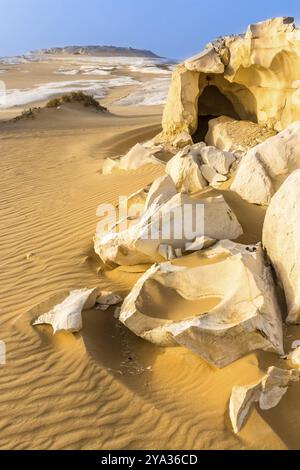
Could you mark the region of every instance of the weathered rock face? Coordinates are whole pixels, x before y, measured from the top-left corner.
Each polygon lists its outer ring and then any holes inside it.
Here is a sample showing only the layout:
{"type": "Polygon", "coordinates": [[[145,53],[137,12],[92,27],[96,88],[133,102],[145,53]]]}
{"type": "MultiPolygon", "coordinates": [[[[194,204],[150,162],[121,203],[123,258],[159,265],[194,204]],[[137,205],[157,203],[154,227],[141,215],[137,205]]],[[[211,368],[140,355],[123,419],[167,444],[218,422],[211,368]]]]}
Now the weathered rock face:
{"type": "Polygon", "coordinates": [[[249,150],[240,163],[233,183],[230,188],[239,194],[242,198],[251,203],[268,205],[273,195],[288,175],[296,169],[300,168],[300,121],[297,121],[275,136],[256,146],[249,150]]]}
{"type": "Polygon", "coordinates": [[[232,118],[253,121],[280,131],[300,117],[300,30],[296,28],[292,18],[276,18],[254,25],[250,25],[245,35],[224,37],[208,45],[202,53],[186,61],[177,67],[174,73],[163,118],[163,132],[160,138],[164,141],[174,142],[179,135],[195,135],[202,119],[225,115],[232,118]]]}
{"type": "MultiPolygon", "coordinates": [[[[151,186],[140,215],[128,218],[128,224],[122,219],[107,233],[105,224],[100,223],[97,229],[94,246],[96,252],[104,262],[111,262],[121,265],[131,265],[143,263],[159,262],[181,256],[186,250],[190,252],[193,241],[200,248],[200,237],[205,242],[207,238],[214,240],[228,239],[235,239],[242,235],[243,231],[236,217],[222,196],[204,198],[176,192],[175,184],[170,176],[166,175],[157,179],[151,186]]],[[[129,199],[133,205],[136,199],[141,202],[145,196],[139,192],[129,199]]]]}
{"type": "Polygon", "coordinates": [[[285,181],[273,197],[267,210],[263,228],[263,243],[275,269],[278,277],[283,286],[287,303],[288,311],[287,321],[290,323],[300,323],[300,216],[300,170],[296,170],[285,181]]]}
{"type": "MultiPolygon", "coordinates": [[[[160,346],[182,345],[190,349],[212,364],[222,367],[253,350],[260,349],[283,354],[282,335],[282,324],[270,268],[265,266],[261,246],[247,247],[226,240],[203,252],[195,253],[185,260],[187,265],[166,263],[154,265],[141,277],[125,300],[121,309],[120,320],[137,335],[160,346]],[[162,300],[171,291],[187,301],[183,311],[191,310],[188,305],[194,305],[194,315],[183,314],[180,320],[165,319],[154,315],[153,311],[160,308],[161,299],[154,300],[155,296],[151,290],[160,285],[162,300]],[[219,299],[219,303],[205,313],[197,314],[197,302],[212,297],[219,299]],[[148,297],[152,299],[149,312],[144,308],[148,297]],[[215,262],[207,264],[202,262],[207,257],[215,262]]],[[[168,304],[172,314],[172,300],[168,300],[168,304]]]]}
{"type": "Polygon", "coordinates": [[[251,148],[257,145],[276,134],[276,132],[264,126],[259,125],[250,121],[246,121],[236,120],[226,116],[220,116],[209,121],[208,131],[205,138],[205,142],[210,146],[214,146],[221,150],[234,153],[238,155],[242,155],[251,148]]]}
{"type": "Polygon", "coordinates": [[[209,184],[214,187],[227,180],[227,176],[230,172],[231,167],[236,160],[235,156],[231,153],[222,151],[213,146],[207,146],[203,141],[193,145],[189,145],[180,150],[166,165],[166,172],[172,179],[178,191],[185,193],[194,193],[200,191],[209,184]]]}
{"type": "Polygon", "coordinates": [[[135,170],[144,165],[149,164],[157,164],[164,165],[159,159],[154,156],[162,150],[162,147],[158,147],[148,148],[138,142],[136,145],[132,147],[128,153],[124,156],[117,159],[111,159],[109,158],[105,159],[102,169],[103,174],[109,174],[117,170],[135,170]]]}
{"type": "Polygon", "coordinates": [[[299,370],[287,370],[275,367],[270,367],[268,370],[266,375],[258,382],[252,385],[244,386],[235,386],[232,391],[229,408],[230,417],[235,434],[240,431],[255,402],[258,402],[261,409],[265,410],[270,409],[276,406],[287,391],[289,383],[292,382],[299,381],[299,370]]]}

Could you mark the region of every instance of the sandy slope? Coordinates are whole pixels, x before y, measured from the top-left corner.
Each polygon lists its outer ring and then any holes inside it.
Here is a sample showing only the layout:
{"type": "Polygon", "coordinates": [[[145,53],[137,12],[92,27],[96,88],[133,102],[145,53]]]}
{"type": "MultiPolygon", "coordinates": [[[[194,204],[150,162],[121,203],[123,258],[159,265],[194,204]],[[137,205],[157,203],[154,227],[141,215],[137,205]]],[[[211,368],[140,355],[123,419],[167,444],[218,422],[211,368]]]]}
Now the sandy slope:
{"type": "MultiPolygon", "coordinates": [[[[119,194],[128,194],[142,187],[160,174],[161,168],[149,166],[135,172],[104,176],[99,173],[102,158],[126,151],[133,143],[150,137],[159,131],[160,114],[153,109],[146,114],[144,109],[126,116],[102,115],[75,107],[43,112],[34,120],[0,125],[0,309],[1,319],[0,338],[7,343],[7,366],[0,366],[0,448],[29,449],[145,449],[295,448],[300,446],[300,429],[299,385],[293,385],[277,407],[267,412],[254,411],[239,437],[232,433],[227,410],[232,385],[248,383],[260,377],[268,365],[281,363],[273,354],[252,354],[221,370],[215,369],[184,348],[161,349],[136,337],[113,318],[113,310],[85,312],[83,333],[78,335],[60,334],[53,336],[49,327],[30,327],[31,319],[60,299],[69,288],[100,286],[111,288],[125,294],[147,266],[125,269],[120,267],[112,271],[98,272],[100,264],[93,253],[92,240],[96,223],[95,209],[99,203],[114,202],[119,194]]],[[[244,225],[250,222],[249,207],[236,200],[234,204],[244,225]]],[[[248,231],[249,241],[257,241],[260,229],[259,225],[248,231]]],[[[288,342],[300,336],[300,328],[293,327],[293,335],[288,342]]]]}

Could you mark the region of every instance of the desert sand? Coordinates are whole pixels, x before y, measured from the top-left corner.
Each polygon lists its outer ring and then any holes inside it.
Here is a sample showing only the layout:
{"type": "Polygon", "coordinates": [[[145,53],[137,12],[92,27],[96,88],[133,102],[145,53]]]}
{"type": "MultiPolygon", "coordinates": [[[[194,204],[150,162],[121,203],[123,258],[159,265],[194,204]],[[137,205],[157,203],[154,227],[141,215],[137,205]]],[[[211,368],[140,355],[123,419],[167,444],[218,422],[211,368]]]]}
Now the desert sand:
{"type": "MultiPolygon", "coordinates": [[[[7,364],[0,366],[0,448],[21,449],[287,449],[300,448],[300,431],[299,384],[292,385],[276,409],[265,411],[254,409],[240,434],[234,435],[229,418],[228,407],[232,387],[258,381],[269,366],[281,367],[284,361],[274,354],[263,352],[252,353],[222,369],[215,368],[185,348],[160,348],[137,337],[115,318],[113,306],[106,311],[88,310],[83,313],[83,329],[79,334],[59,333],[53,336],[51,326],[32,327],[32,320],[65,297],[67,292],[72,289],[98,286],[125,296],[149,266],[120,267],[110,270],[103,267],[93,249],[97,206],[101,203],[115,203],[119,195],[128,195],[150,183],[164,172],[159,165],[147,165],[135,171],[102,175],[100,171],[105,158],[126,153],[133,144],[150,139],[160,132],[163,107],[159,105],[123,107],[115,104],[116,99],[126,96],[128,89],[123,87],[111,90],[101,103],[109,108],[110,114],[102,114],[78,105],[65,105],[59,109],[42,109],[34,119],[5,122],[8,118],[20,113],[19,107],[2,111],[0,127],[0,188],[0,244],[0,286],[1,340],[5,341],[7,349],[7,364]]],[[[208,189],[214,194],[221,193],[230,204],[244,229],[244,235],[238,240],[242,243],[255,243],[260,240],[265,209],[248,203],[229,191],[227,183],[220,191],[208,189]]],[[[300,326],[286,327],[286,349],[290,350],[291,341],[300,338],[300,326]]],[[[49,82],[49,65],[31,64],[33,74],[45,75],[44,83],[49,82]]],[[[11,88],[32,86],[32,81],[18,83],[20,75],[10,71],[11,88]]],[[[181,317],[178,304],[173,313],[175,318],[181,317]]],[[[213,307],[204,304],[197,307],[204,310],[213,307]]]]}

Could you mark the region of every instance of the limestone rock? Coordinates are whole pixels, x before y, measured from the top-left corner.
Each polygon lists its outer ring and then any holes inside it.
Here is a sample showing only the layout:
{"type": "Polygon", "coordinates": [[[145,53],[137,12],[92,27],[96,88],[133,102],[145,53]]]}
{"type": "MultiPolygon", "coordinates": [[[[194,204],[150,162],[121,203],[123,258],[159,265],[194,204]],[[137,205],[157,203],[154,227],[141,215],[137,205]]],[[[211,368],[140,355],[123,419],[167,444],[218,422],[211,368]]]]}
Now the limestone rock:
{"type": "Polygon", "coordinates": [[[147,148],[142,145],[138,143],[124,156],[118,159],[114,159],[107,158],[104,162],[102,169],[102,173],[106,175],[111,173],[116,170],[134,170],[142,166],[150,163],[164,165],[162,161],[161,161],[155,157],[155,153],[157,153],[163,148],[161,147],[147,148]]]}
{"type": "Polygon", "coordinates": [[[215,49],[212,44],[205,49],[200,53],[185,61],[185,66],[188,70],[206,73],[224,73],[224,65],[218,53],[215,49]]]}
{"type": "Polygon", "coordinates": [[[178,191],[186,193],[191,193],[196,192],[204,188],[207,184],[206,180],[203,177],[200,168],[200,163],[196,149],[194,149],[190,146],[186,146],[173,157],[166,165],[166,172],[172,179],[178,191]]]}
{"type": "Polygon", "coordinates": [[[280,33],[284,33],[293,32],[295,28],[294,18],[290,17],[281,17],[277,18],[274,18],[254,24],[249,25],[245,37],[252,39],[262,38],[266,36],[268,37],[276,35],[280,33]]]}
{"type": "Polygon", "coordinates": [[[232,153],[228,152],[222,151],[213,146],[206,146],[201,149],[201,156],[203,163],[208,165],[214,169],[218,173],[222,175],[227,175],[229,172],[232,165],[236,159],[232,153]]]}
{"type": "Polygon", "coordinates": [[[299,369],[300,369],[300,346],[297,346],[295,349],[288,354],[287,358],[290,363],[292,367],[299,369]]]}
{"type": "Polygon", "coordinates": [[[269,204],[272,196],[276,191],[280,185],[291,172],[300,167],[300,120],[292,124],[283,131],[249,150],[242,159],[239,166],[233,183],[231,189],[236,192],[244,199],[251,203],[262,204],[269,204]]]}
{"type": "Polygon", "coordinates": [[[269,409],[274,407],[278,404],[288,388],[289,382],[298,381],[299,379],[299,372],[296,370],[286,370],[275,367],[270,367],[268,370],[266,375],[258,382],[252,385],[244,386],[236,386],[233,388],[230,400],[229,410],[231,422],[235,433],[238,433],[241,429],[254,403],[258,402],[261,409],[269,409]]]}
{"type": "Polygon", "coordinates": [[[175,196],[177,192],[175,184],[172,178],[167,174],[156,179],[151,186],[145,203],[145,211],[156,201],[157,204],[161,204],[168,201],[171,197],[175,196]]]}
{"type": "Polygon", "coordinates": [[[201,116],[217,116],[225,115],[236,120],[250,121],[277,131],[281,131],[300,118],[300,29],[295,26],[292,18],[276,18],[250,26],[245,35],[227,36],[207,46],[203,52],[179,65],[174,71],[162,122],[164,128],[159,141],[173,143],[183,133],[193,137],[201,125],[201,116]],[[210,112],[206,112],[209,106],[210,112]]]}
{"type": "Polygon", "coordinates": [[[99,310],[105,311],[111,306],[116,305],[122,302],[123,298],[119,295],[110,291],[101,291],[96,300],[97,307],[95,307],[99,310]]]}
{"type": "Polygon", "coordinates": [[[154,265],[141,277],[125,300],[121,308],[120,321],[137,335],[159,346],[168,346],[181,345],[193,351],[212,364],[223,367],[251,351],[259,349],[283,354],[282,335],[282,322],[270,268],[265,265],[262,251],[260,246],[253,247],[252,253],[245,246],[226,241],[221,242],[206,251],[195,253],[188,258],[186,265],[178,265],[168,262],[154,265]],[[184,299],[189,310],[194,303],[194,315],[183,315],[179,321],[155,316],[152,312],[159,308],[166,294],[170,295],[170,291],[184,299]],[[219,299],[219,303],[205,313],[197,314],[197,302],[212,296],[219,299]],[[160,286],[161,299],[151,294],[153,286],[160,286]],[[144,310],[148,297],[152,298],[150,311],[144,310]],[[205,264],[200,260],[210,257],[214,262],[205,264]]]}
{"type": "Polygon", "coordinates": [[[201,172],[203,176],[208,182],[212,187],[217,186],[218,184],[223,182],[227,180],[227,177],[223,175],[216,172],[216,170],[212,167],[206,164],[200,166],[201,172]]]}
{"type": "Polygon", "coordinates": [[[153,183],[148,195],[150,203],[141,212],[141,216],[121,227],[125,219],[120,220],[110,231],[104,232],[102,224],[98,225],[94,246],[96,252],[105,263],[111,262],[121,265],[131,265],[143,263],[160,262],[170,257],[172,252],[167,246],[171,246],[176,256],[184,252],[189,245],[200,237],[204,236],[212,239],[219,240],[227,238],[236,239],[243,233],[242,229],[236,217],[222,196],[212,197],[191,197],[187,194],[177,193],[173,195],[172,183],[167,177],[163,177],[153,183]],[[160,187],[165,187],[164,195],[160,196],[160,187]],[[151,198],[157,193],[157,198],[151,198]]]}
{"type": "Polygon", "coordinates": [[[267,210],[263,228],[263,243],[284,289],[288,311],[287,323],[300,323],[300,239],[299,235],[300,231],[300,170],[296,170],[285,181],[273,197],[267,210]]]}
{"type": "Polygon", "coordinates": [[[226,116],[222,116],[209,120],[209,128],[205,138],[206,145],[216,147],[223,151],[227,151],[239,156],[243,155],[246,151],[267,139],[268,138],[276,134],[276,132],[250,121],[236,120],[226,116]]]}
{"type": "Polygon", "coordinates": [[[98,288],[94,288],[92,289],[82,289],[71,291],[69,296],[62,302],[56,305],[48,312],[39,316],[33,323],[34,326],[44,324],[48,324],[52,326],[54,334],[61,331],[74,332],[80,331],[82,327],[82,318],[81,314],[83,310],[92,308],[95,305],[98,294],[98,288]]]}

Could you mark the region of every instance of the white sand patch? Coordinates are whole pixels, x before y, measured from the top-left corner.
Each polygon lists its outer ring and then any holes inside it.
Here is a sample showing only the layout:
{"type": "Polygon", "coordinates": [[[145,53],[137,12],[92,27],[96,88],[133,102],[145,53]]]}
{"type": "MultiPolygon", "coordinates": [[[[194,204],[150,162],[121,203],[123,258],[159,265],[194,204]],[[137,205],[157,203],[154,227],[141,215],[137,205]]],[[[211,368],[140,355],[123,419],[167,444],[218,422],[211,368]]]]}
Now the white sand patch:
{"type": "Polygon", "coordinates": [[[155,65],[143,66],[139,66],[133,65],[135,66],[129,66],[129,70],[133,72],[143,73],[148,74],[156,74],[169,75],[173,72],[167,68],[163,68],[155,65]]]}
{"type": "Polygon", "coordinates": [[[92,95],[96,98],[102,98],[107,94],[109,90],[115,87],[133,85],[141,83],[131,77],[122,76],[106,80],[79,80],[60,82],[53,82],[41,85],[37,85],[35,88],[22,90],[16,89],[7,90],[5,102],[0,103],[0,109],[7,109],[16,106],[22,106],[48,99],[53,96],[74,91],[83,91],[92,95]]]}
{"type": "Polygon", "coordinates": [[[115,104],[127,106],[144,106],[161,105],[165,103],[170,83],[170,78],[155,78],[155,79],[142,83],[139,89],[131,93],[127,96],[116,102],[115,104]]]}

